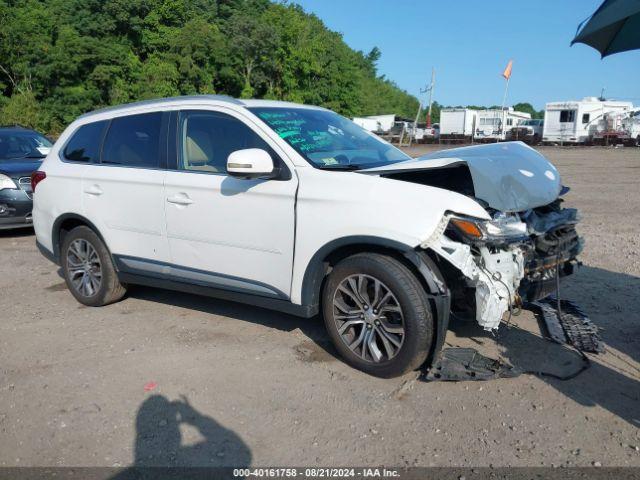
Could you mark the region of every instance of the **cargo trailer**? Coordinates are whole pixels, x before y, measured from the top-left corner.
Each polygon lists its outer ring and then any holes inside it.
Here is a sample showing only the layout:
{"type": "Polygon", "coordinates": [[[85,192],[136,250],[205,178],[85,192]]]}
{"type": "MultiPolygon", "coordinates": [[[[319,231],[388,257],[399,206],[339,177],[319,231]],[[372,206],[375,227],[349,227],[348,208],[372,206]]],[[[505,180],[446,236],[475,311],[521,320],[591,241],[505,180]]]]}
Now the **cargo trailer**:
{"type": "Polygon", "coordinates": [[[462,108],[446,108],[441,110],[440,115],[440,141],[444,143],[469,142],[472,140],[476,121],[477,110],[462,108]]]}

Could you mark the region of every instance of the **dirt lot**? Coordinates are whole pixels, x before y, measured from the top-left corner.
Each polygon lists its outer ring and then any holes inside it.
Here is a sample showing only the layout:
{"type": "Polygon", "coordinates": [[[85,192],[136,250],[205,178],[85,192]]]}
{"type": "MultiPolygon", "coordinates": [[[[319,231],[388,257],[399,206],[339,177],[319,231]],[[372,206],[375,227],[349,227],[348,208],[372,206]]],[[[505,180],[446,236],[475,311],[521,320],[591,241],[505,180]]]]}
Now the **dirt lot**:
{"type": "MultiPolygon", "coordinates": [[[[68,292],[55,267],[37,253],[32,232],[0,233],[0,465],[94,466],[159,465],[343,465],[500,466],[583,465],[640,466],[640,238],[637,233],[640,219],[640,149],[544,148],[544,153],[557,165],[571,191],[566,197],[569,205],[579,207],[585,216],[580,230],[587,240],[582,269],[566,282],[565,293],[582,306],[602,329],[608,352],[593,358],[593,366],[574,380],[563,382],[529,375],[487,382],[423,383],[412,375],[391,381],[372,378],[351,369],[335,358],[319,319],[305,320],[250,307],[184,294],[137,288],[122,302],[99,309],[81,307],[68,292]]],[[[569,373],[580,365],[579,358],[567,348],[544,341],[532,313],[523,311],[510,328],[503,326],[495,339],[473,325],[453,325],[447,344],[473,346],[524,368],[569,373]]]]}

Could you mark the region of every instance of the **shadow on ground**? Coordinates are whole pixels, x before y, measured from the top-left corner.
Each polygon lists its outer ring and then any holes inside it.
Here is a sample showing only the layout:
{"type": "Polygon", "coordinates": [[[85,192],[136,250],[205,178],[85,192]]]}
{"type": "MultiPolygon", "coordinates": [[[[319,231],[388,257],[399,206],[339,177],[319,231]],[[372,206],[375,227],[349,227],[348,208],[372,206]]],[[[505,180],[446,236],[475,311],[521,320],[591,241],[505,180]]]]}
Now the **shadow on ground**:
{"type": "MultiPolygon", "coordinates": [[[[603,355],[589,355],[591,366],[573,380],[561,381],[544,375],[538,376],[543,380],[570,399],[583,406],[600,406],[636,427],[640,427],[640,335],[640,324],[636,313],[640,308],[640,279],[632,276],[591,267],[582,267],[575,276],[568,279],[563,286],[564,297],[572,300],[582,307],[592,321],[602,329],[601,334],[608,352],[603,355]]],[[[452,322],[450,328],[458,338],[477,342],[478,346],[495,341],[502,359],[524,371],[545,372],[560,376],[566,376],[580,369],[583,364],[583,358],[569,346],[556,344],[543,337],[546,333],[543,324],[535,325],[514,317],[514,325],[508,326],[502,325],[496,337],[483,331],[476,323],[452,322]]]]}
{"type": "MultiPolygon", "coordinates": [[[[593,267],[582,267],[576,274],[563,283],[563,297],[574,301],[584,309],[594,323],[603,329],[602,335],[609,352],[606,356],[594,356],[591,368],[570,381],[561,381],[545,376],[540,377],[570,399],[583,406],[600,406],[635,426],[640,427],[640,343],[640,323],[637,319],[640,308],[640,278],[593,267]],[[607,362],[608,355],[616,357],[617,364],[615,368],[607,362]],[[621,358],[620,353],[629,358],[621,358]]],[[[288,332],[299,329],[324,356],[339,358],[327,335],[321,318],[304,319],[277,312],[232,302],[183,293],[136,286],[130,289],[129,296],[148,301],[162,303],[214,315],[219,315],[288,332]]],[[[541,371],[563,376],[581,367],[582,359],[576,352],[565,346],[553,344],[538,333],[545,330],[502,326],[497,337],[484,333],[476,323],[452,322],[450,326],[458,338],[495,340],[503,359],[525,371],[541,371]]],[[[167,401],[164,408],[185,409],[167,401]]],[[[158,406],[163,403],[157,398],[158,406]]]]}
{"type": "Polygon", "coordinates": [[[326,332],[322,318],[318,315],[312,318],[302,318],[284,313],[238,303],[191,294],[164,290],[146,287],[133,286],[128,293],[130,297],[152,302],[157,302],[182,308],[194,310],[209,314],[222,316],[275,329],[284,332],[291,332],[298,329],[309,339],[310,343],[318,347],[318,350],[335,359],[340,357],[334,348],[326,332]]]}
{"type": "Polygon", "coordinates": [[[173,402],[161,395],[152,395],[144,401],[137,412],[136,421],[136,436],[134,448],[134,462],[132,466],[119,472],[111,479],[118,480],[141,478],[158,478],[171,474],[176,476],[171,478],[180,478],[180,468],[217,467],[225,467],[244,468],[250,466],[252,458],[251,450],[243,440],[233,431],[224,427],[211,417],[203,414],[193,408],[185,397],[173,402]],[[181,431],[181,425],[196,429],[199,439],[186,445],[181,431]],[[156,470],[152,467],[171,467],[174,471],[156,470]]]}
{"type": "Polygon", "coordinates": [[[12,229],[0,230],[0,238],[19,238],[33,236],[35,242],[35,233],[32,227],[19,227],[21,228],[12,229]]]}

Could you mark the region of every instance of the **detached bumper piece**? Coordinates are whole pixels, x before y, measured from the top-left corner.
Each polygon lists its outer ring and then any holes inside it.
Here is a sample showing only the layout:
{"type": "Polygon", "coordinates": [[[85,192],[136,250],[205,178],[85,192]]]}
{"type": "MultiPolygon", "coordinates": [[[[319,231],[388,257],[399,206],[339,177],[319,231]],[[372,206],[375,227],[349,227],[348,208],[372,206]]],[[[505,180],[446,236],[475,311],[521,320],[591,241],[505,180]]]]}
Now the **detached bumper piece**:
{"type": "Polygon", "coordinates": [[[599,329],[576,304],[568,300],[560,300],[560,315],[558,315],[557,302],[556,298],[550,298],[543,300],[529,303],[528,305],[541,314],[550,336],[555,342],[562,344],[569,344],[573,346],[578,350],[582,352],[597,353],[602,353],[606,350],[599,336],[599,329]]]}
{"type": "Polygon", "coordinates": [[[498,360],[493,359],[483,356],[476,350],[472,348],[452,348],[442,350],[430,368],[420,378],[425,381],[439,381],[490,380],[500,378],[513,378],[518,376],[522,373],[518,368],[503,364],[498,360]]]}

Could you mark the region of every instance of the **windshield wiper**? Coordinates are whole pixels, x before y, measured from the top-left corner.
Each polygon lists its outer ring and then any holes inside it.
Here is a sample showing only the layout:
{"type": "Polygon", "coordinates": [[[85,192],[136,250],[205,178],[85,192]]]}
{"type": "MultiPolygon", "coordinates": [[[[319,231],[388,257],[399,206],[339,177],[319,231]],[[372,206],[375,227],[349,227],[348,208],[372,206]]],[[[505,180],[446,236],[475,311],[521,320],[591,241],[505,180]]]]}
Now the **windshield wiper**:
{"type": "Polygon", "coordinates": [[[358,170],[361,168],[359,165],[351,164],[336,164],[332,165],[323,165],[316,167],[322,170],[334,170],[351,171],[358,170]]]}

